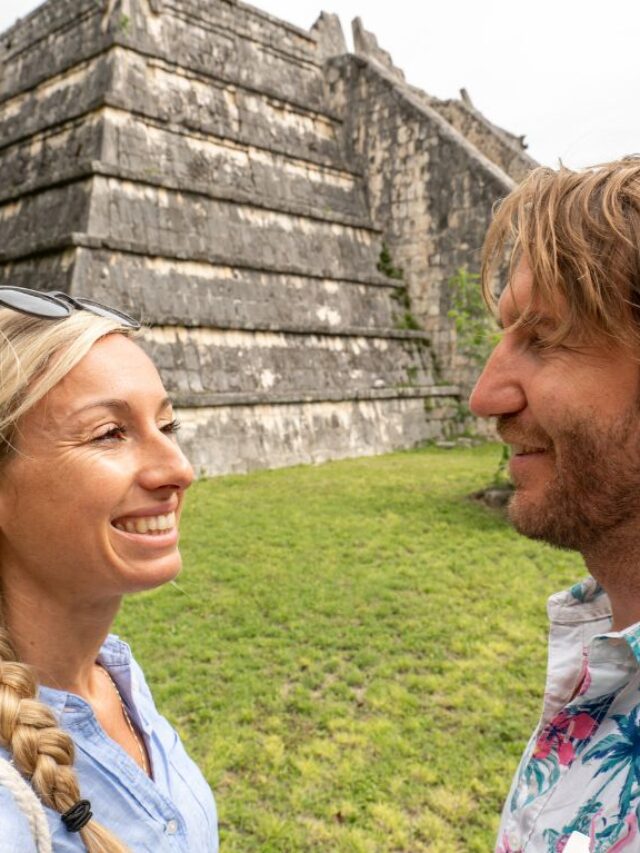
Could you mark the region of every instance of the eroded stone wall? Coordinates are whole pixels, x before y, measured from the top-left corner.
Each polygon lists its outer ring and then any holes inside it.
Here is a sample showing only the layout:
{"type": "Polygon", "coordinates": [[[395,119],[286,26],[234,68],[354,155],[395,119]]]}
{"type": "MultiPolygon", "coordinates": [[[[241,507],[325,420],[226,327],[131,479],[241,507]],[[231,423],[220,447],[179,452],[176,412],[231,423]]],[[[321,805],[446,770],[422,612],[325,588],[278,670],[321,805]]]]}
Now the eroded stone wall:
{"type": "Polygon", "coordinates": [[[432,108],[379,63],[359,55],[333,58],[326,68],[327,96],[333,108],[345,118],[345,144],[349,147],[352,160],[363,168],[372,219],[385,235],[394,266],[401,269],[410,296],[411,314],[430,334],[440,379],[460,386],[465,394],[478,370],[476,365],[457,351],[454,325],[448,314],[451,308],[451,279],[462,266],[477,272],[482,243],[489,223],[493,204],[515,185],[512,179],[465,139],[432,108]]]}

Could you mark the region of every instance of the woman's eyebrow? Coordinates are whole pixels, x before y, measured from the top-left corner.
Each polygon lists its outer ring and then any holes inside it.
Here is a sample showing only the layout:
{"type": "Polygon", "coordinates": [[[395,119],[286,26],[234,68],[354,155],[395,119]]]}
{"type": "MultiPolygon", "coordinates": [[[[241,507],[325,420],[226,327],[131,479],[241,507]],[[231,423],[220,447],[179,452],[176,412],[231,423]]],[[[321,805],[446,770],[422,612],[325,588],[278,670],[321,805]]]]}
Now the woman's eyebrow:
{"type": "MultiPolygon", "coordinates": [[[[131,410],[131,406],[126,400],[113,398],[94,401],[72,412],[72,417],[79,415],[89,410],[96,408],[104,408],[127,412],[128,414],[131,410]]],[[[159,413],[163,410],[173,405],[171,398],[166,397],[161,400],[158,406],[157,412],[159,413]]]]}

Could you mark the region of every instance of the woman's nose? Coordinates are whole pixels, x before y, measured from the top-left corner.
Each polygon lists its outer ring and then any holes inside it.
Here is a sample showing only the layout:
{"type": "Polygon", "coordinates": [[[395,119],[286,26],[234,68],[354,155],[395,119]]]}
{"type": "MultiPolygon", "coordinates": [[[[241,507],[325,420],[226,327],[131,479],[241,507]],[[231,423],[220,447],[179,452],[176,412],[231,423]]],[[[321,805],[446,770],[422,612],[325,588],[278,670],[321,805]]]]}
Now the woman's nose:
{"type": "Polygon", "coordinates": [[[153,490],[163,487],[171,487],[182,490],[188,488],[194,480],[195,474],[190,463],[174,437],[159,432],[156,439],[149,442],[145,448],[144,461],[140,471],[141,483],[147,490],[153,490]]]}

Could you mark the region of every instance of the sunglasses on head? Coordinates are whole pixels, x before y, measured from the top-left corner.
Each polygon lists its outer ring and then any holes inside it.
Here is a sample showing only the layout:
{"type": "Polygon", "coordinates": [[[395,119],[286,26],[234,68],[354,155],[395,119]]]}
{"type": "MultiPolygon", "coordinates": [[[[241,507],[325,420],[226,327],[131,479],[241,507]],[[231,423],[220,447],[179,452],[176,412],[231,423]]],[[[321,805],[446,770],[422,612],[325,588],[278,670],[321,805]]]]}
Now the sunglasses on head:
{"type": "Polygon", "coordinates": [[[138,329],[142,326],[139,321],[129,315],[85,297],[72,297],[62,291],[36,291],[21,287],[7,286],[0,286],[0,305],[25,314],[41,318],[61,319],[69,316],[73,309],[89,311],[94,314],[118,321],[121,325],[133,329],[138,329]]]}

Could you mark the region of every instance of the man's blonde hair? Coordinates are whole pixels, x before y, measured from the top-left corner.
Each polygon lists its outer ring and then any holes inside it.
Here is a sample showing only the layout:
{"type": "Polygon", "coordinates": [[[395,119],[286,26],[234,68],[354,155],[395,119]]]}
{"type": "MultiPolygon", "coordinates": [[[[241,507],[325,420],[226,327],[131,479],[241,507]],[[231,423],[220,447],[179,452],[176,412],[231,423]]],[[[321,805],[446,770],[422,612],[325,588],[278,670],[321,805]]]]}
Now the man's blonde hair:
{"type": "Polygon", "coordinates": [[[557,331],[548,342],[557,344],[571,335],[584,340],[606,337],[640,351],[640,157],[630,157],[582,170],[537,168],[498,205],[484,243],[482,266],[482,286],[486,301],[494,308],[496,303],[496,276],[507,267],[509,278],[522,260],[533,274],[531,300],[554,306],[559,296],[565,304],[557,331]]]}

